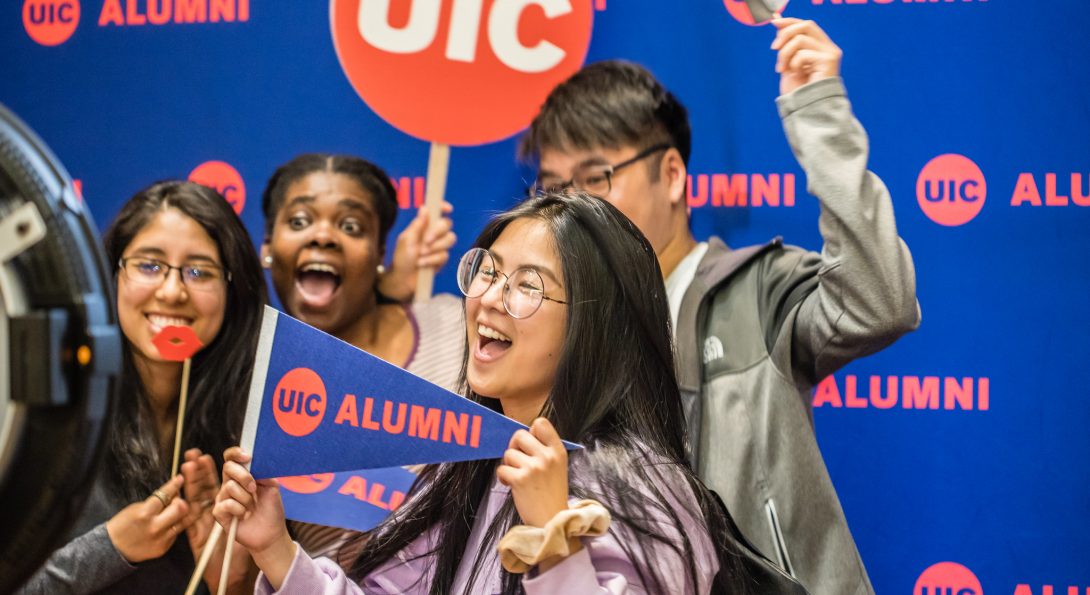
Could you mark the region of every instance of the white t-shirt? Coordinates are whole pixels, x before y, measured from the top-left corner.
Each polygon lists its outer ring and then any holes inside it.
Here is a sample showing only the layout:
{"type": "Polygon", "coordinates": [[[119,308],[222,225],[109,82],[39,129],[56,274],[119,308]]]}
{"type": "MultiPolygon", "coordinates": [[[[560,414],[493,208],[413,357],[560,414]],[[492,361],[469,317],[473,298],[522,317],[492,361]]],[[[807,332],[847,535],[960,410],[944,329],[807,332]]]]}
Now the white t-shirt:
{"type": "Polygon", "coordinates": [[[669,303],[673,331],[676,339],[676,332],[681,303],[686,292],[694,279],[697,268],[708,248],[708,242],[699,242],[678,265],[665,281],[667,296],[669,303]]]}

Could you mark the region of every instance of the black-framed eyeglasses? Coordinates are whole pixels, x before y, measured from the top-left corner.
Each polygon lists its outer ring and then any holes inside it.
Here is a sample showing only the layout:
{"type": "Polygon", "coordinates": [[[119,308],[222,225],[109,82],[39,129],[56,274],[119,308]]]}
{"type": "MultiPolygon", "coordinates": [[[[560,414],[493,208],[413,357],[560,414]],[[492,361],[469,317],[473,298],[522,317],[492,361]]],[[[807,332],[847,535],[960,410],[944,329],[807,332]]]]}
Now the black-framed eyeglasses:
{"type": "Polygon", "coordinates": [[[573,172],[572,177],[566,180],[551,176],[536,180],[529,190],[530,197],[545,191],[553,192],[560,191],[570,188],[581,190],[599,197],[605,197],[610,193],[612,186],[612,178],[618,171],[658,152],[673,148],[671,143],[659,143],[640,152],[631,158],[616,164],[595,164],[578,166],[573,172]]]}
{"type": "Polygon", "coordinates": [[[217,289],[224,283],[231,281],[231,273],[222,267],[211,263],[187,264],[180,266],[174,266],[160,260],[143,257],[129,257],[119,259],[118,265],[129,281],[142,285],[151,286],[157,286],[163,283],[172,271],[178,271],[180,280],[189,289],[200,291],[211,291],[217,289]]]}
{"type": "Polygon", "coordinates": [[[545,295],[543,279],[537,270],[529,267],[522,267],[508,275],[497,269],[493,257],[487,250],[480,248],[472,248],[460,260],[457,273],[458,287],[467,298],[478,298],[484,295],[501,275],[506,278],[502,290],[502,299],[505,309],[513,318],[522,319],[532,316],[540,307],[544,299],[564,305],[568,303],[545,295]]]}

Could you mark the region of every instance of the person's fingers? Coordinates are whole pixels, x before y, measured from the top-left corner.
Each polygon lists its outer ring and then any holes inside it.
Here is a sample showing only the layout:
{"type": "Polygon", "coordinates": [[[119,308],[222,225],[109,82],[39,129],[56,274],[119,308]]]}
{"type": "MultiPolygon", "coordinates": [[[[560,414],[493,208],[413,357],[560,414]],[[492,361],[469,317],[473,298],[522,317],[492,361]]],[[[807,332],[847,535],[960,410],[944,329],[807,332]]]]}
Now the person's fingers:
{"type": "Polygon", "coordinates": [[[214,472],[214,466],[210,469],[197,461],[190,461],[182,465],[182,471],[186,479],[183,489],[184,496],[193,503],[213,499],[219,487],[219,482],[214,472]]]}
{"type": "Polygon", "coordinates": [[[233,519],[244,517],[247,511],[243,505],[232,499],[225,499],[216,503],[213,509],[213,516],[220,525],[224,527],[228,527],[233,519]]]}
{"type": "Polygon", "coordinates": [[[530,465],[532,461],[532,457],[519,450],[513,449],[507,449],[502,459],[504,465],[517,469],[521,468],[525,468],[530,465]]]}
{"type": "Polygon", "coordinates": [[[216,483],[216,477],[214,469],[214,463],[210,464],[204,462],[203,459],[188,460],[179,467],[184,480],[184,488],[186,495],[192,490],[207,485],[216,483]]]}
{"type": "Polygon", "coordinates": [[[446,253],[457,241],[457,235],[449,229],[440,235],[438,235],[426,242],[421,251],[421,256],[429,256],[441,251],[446,253]]]}
{"type": "Polygon", "coordinates": [[[831,39],[825,31],[813,20],[808,20],[803,22],[805,26],[804,29],[807,34],[820,42],[832,43],[831,39]]]}
{"type": "Polygon", "coordinates": [[[789,70],[795,72],[812,72],[825,56],[822,52],[816,50],[806,49],[802,49],[795,53],[788,65],[789,70]]]}
{"type": "Polygon", "coordinates": [[[199,471],[206,480],[214,485],[218,484],[218,476],[215,462],[210,455],[204,455],[196,460],[199,470],[199,471]]]}
{"type": "Polygon", "coordinates": [[[244,451],[240,446],[233,446],[225,450],[224,457],[225,462],[228,461],[233,461],[241,464],[245,464],[251,460],[252,456],[244,451]]]}
{"type": "Polygon", "coordinates": [[[441,213],[446,216],[448,216],[453,213],[454,207],[450,202],[443,201],[441,208],[441,213]]]}
{"type": "Polygon", "coordinates": [[[213,501],[209,500],[206,500],[202,502],[190,501],[186,501],[187,505],[187,512],[181,523],[184,527],[188,528],[198,521],[209,509],[210,505],[213,501]]]}
{"type": "Polygon", "coordinates": [[[260,496],[257,497],[267,497],[263,495],[271,490],[279,493],[281,485],[274,478],[270,478],[256,481],[260,496]]]}
{"type": "Polygon", "coordinates": [[[445,217],[441,217],[429,225],[424,236],[424,245],[429,246],[433,244],[438,240],[451,231],[453,227],[453,223],[452,219],[445,217]]]}
{"type": "Polygon", "coordinates": [[[796,36],[806,34],[809,29],[806,21],[799,21],[785,26],[779,30],[770,48],[776,50],[781,49],[789,41],[796,36]]]}
{"type": "Polygon", "coordinates": [[[788,29],[801,23],[802,21],[796,18],[782,18],[772,20],[771,23],[776,27],[778,31],[771,44],[771,49],[778,50],[786,42],[789,37],[790,33],[788,29]]]}
{"type": "Polygon", "coordinates": [[[178,525],[184,527],[189,525],[184,522],[189,512],[190,508],[187,502],[181,498],[177,498],[165,509],[151,520],[149,527],[152,534],[159,534],[166,530],[173,525],[178,525]]]}
{"type": "Polygon", "coordinates": [[[175,476],[158,488],[144,500],[145,512],[149,514],[157,514],[162,510],[168,507],[178,494],[184,482],[184,477],[180,474],[175,476]]]}
{"type": "Polygon", "coordinates": [[[255,501],[253,494],[245,489],[239,484],[233,480],[228,480],[223,486],[220,491],[220,497],[224,495],[240,503],[247,508],[251,507],[255,501]]]}
{"type": "Polygon", "coordinates": [[[520,429],[512,437],[509,448],[519,450],[531,456],[539,456],[544,455],[547,450],[545,445],[529,431],[520,429]]]}
{"type": "Polygon", "coordinates": [[[159,489],[167,495],[168,499],[172,499],[177,496],[184,482],[184,477],[180,474],[174,476],[160,487],[159,489]]]}
{"type": "Polygon", "coordinates": [[[189,461],[195,460],[199,458],[202,454],[201,450],[197,448],[192,448],[185,451],[184,456],[184,460],[189,461]]]}
{"type": "Polygon", "coordinates": [[[421,236],[427,227],[428,215],[426,209],[421,208],[417,213],[415,217],[411,220],[398,239],[403,238],[413,243],[419,243],[421,236]]]}
{"type": "Polygon", "coordinates": [[[798,35],[789,40],[779,52],[777,58],[775,69],[776,72],[784,72],[797,52],[803,49],[810,49],[815,50],[819,49],[819,43],[812,38],[806,35],[798,35]]]}
{"type": "Polygon", "coordinates": [[[770,21],[776,28],[781,30],[786,27],[794,24],[802,22],[802,19],[797,18],[793,17],[788,17],[780,16],[779,18],[775,18],[770,21]]]}
{"type": "Polygon", "coordinates": [[[417,267],[423,269],[440,269],[449,261],[449,253],[444,252],[420,258],[417,262],[417,267]]]}
{"type": "Polygon", "coordinates": [[[531,432],[534,437],[547,447],[563,446],[562,440],[555,428],[548,419],[542,417],[535,419],[531,426],[531,432]]]}
{"type": "Polygon", "coordinates": [[[224,477],[224,483],[228,483],[228,479],[236,482],[246,490],[252,493],[256,492],[257,487],[254,479],[250,473],[241,465],[235,462],[229,462],[224,465],[223,473],[224,477]]]}
{"type": "Polygon", "coordinates": [[[519,478],[520,472],[512,467],[504,465],[498,465],[496,472],[496,478],[504,485],[510,487],[519,478]]]}
{"type": "Polygon", "coordinates": [[[203,454],[194,461],[199,465],[206,470],[211,472],[214,476],[216,468],[214,459],[208,454],[203,454]]]}
{"type": "Polygon", "coordinates": [[[210,481],[214,483],[217,475],[215,463],[210,455],[203,455],[191,461],[187,461],[186,465],[190,465],[191,473],[191,477],[187,478],[187,483],[202,482],[210,481]]]}

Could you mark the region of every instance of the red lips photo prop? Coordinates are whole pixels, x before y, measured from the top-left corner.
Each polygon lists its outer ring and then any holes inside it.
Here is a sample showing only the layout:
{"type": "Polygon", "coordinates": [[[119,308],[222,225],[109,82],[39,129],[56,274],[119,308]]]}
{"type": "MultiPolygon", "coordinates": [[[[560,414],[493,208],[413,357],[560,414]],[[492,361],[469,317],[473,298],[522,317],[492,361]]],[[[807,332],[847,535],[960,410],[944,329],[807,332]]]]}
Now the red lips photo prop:
{"type": "Polygon", "coordinates": [[[183,361],[193,356],[203,345],[191,327],[182,326],[166,326],[151,340],[158,349],[162,357],[170,361],[183,361]]]}

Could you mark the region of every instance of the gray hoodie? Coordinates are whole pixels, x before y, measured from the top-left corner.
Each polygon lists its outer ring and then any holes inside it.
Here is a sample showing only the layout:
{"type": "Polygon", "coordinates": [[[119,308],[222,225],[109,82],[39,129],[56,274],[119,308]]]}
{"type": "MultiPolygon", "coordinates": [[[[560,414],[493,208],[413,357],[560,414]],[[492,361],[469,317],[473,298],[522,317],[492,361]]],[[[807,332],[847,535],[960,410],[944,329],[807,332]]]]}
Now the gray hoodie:
{"type": "Polygon", "coordinates": [[[819,225],[824,244],[821,254],[785,246],[777,239],[764,245],[732,250],[713,237],[682,300],[677,326],[679,379],[686,404],[695,468],[709,487],[720,494],[744,534],[761,552],[790,572],[813,594],[862,594],[874,593],[815,439],[810,392],[815,383],[856,358],[876,352],[918,326],[921,314],[915,297],[915,273],[910,253],[897,233],[890,194],[879,178],[867,169],[868,145],[866,134],[853,115],[841,78],[816,81],[776,100],[788,140],[808,179],[808,191],[821,201],[819,225]]]}

